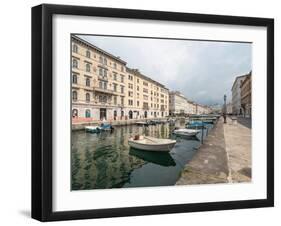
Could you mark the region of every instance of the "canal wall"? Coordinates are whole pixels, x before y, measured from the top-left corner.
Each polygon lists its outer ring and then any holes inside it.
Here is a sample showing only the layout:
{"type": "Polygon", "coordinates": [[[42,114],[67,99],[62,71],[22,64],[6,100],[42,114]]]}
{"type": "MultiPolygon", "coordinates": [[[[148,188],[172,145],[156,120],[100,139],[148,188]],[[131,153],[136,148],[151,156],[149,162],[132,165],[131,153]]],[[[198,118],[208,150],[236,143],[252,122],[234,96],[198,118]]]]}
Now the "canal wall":
{"type": "MultiPolygon", "coordinates": [[[[144,121],[155,120],[166,120],[166,118],[151,118],[147,119],[138,119],[122,120],[110,121],[109,123],[113,126],[123,126],[132,125],[136,124],[136,122],[144,121]]],[[[101,121],[96,121],[92,122],[85,122],[72,124],[72,131],[83,130],[84,130],[86,126],[97,126],[101,124],[101,121]]]]}
{"type": "Polygon", "coordinates": [[[229,182],[229,176],[228,155],[226,151],[223,123],[221,118],[214,126],[205,139],[203,144],[199,148],[193,158],[187,164],[184,168],[176,185],[201,184],[207,184],[224,183],[229,182]]]}

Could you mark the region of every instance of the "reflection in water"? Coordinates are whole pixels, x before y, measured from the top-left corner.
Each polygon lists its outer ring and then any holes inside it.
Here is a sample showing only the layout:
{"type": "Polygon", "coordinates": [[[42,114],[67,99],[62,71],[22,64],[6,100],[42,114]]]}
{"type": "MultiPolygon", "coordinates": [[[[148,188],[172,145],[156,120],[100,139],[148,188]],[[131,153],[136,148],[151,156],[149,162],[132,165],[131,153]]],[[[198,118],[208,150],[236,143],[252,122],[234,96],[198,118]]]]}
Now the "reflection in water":
{"type": "Polygon", "coordinates": [[[200,143],[201,134],[198,134],[198,138],[189,140],[181,137],[175,137],[172,133],[174,127],[184,127],[184,122],[178,121],[174,126],[167,124],[144,127],[136,126],[132,126],[116,127],[113,133],[105,132],[98,134],[92,134],[81,131],[72,133],[71,172],[72,170],[72,190],[113,188],[146,186],[154,186],[173,185],[177,181],[179,174],[184,166],[192,157],[200,143]],[[177,143],[170,153],[163,153],[145,152],[140,150],[132,149],[128,146],[128,141],[129,137],[137,134],[151,136],[161,138],[169,138],[176,139],[177,143]]]}
{"type": "Polygon", "coordinates": [[[176,164],[175,162],[169,153],[165,152],[152,152],[139,150],[132,148],[131,147],[129,154],[137,157],[147,162],[150,162],[158,165],[165,166],[175,166],[176,164]]]}

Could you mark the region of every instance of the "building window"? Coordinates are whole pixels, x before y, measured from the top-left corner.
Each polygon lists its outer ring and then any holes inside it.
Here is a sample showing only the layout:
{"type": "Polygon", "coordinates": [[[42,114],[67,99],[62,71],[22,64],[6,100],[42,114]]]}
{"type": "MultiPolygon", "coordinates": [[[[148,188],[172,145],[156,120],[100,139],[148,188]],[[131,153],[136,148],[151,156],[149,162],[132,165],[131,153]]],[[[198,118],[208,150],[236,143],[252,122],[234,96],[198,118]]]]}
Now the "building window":
{"type": "Polygon", "coordinates": [[[78,53],[78,46],[75,44],[73,44],[73,51],[74,53],[78,53]]]}
{"type": "Polygon", "coordinates": [[[108,59],[104,58],[104,64],[107,65],[107,60],[108,59]]]}
{"type": "Polygon", "coordinates": [[[100,55],[99,60],[100,61],[98,62],[103,63],[103,59],[100,55]]]}
{"type": "Polygon", "coordinates": [[[76,74],[72,74],[72,82],[73,84],[77,84],[77,81],[78,79],[76,74]]]}
{"type": "Polygon", "coordinates": [[[137,91],[139,91],[139,86],[137,86],[137,91]]]}
{"type": "Polygon", "coordinates": [[[133,97],[133,92],[132,91],[128,91],[128,95],[129,97],[133,97]]]}
{"type": "Polygon", "coordinates": [[[90,78],[86,78],[86,86],[88,86],[89,88],[90,84],[90,78]]]}
{"type": "Polygon", "coordinates": [[[124,75],[120,75],[121,79],[121,82],[124,83],[124,75]]]}
{"type": "Polygon", "coordinates": [[[114,67],[116,70],[117,66],[116,63],[114,63],[114,67]]]}
{"type": "Polygon", "coordinates": [[[121,86],[121,93],[124,93],[124,86],[121,86]]]}
{"type": "Polygon", "coordinates": [[[129,83],[128,82],[128,87],[131,89],[133,89],[133,84],[129,83]]]}
{"type": "Polygon", "coordinates": [[[131,106],[133,105],[133,100],[128,100],[128,105],[132,105],[131,106]]]}
{"type": "Polygon", "coordinates": [[[86,93],[85,97],[86,95],[86,102],[90,102],[90,94],[88,93],[86,93]]]}
{"type": "Polygon", "coordinates": [[[118,97],[114,96],[114,103],[116,106],[117,102],[117,98],[118,97]]]}
{"type": "Polygon", "coordinates": [[[117,80],[117,74],[115,73],[113,73],[113,78],[116,82],[117,80]]]}
{"type": "Polygon", "coordinates": [[[107,70],[104,69],[104,77],[107,77],[107,70]]]}
{"type": "Polygon", "coordinates": [[[124,67],[122,65],[121,67],[121,71],[123,72],[124,71],[124,67]]]}
{"type": "Polygon", "coordinates": [[[72,94],[72,99],[73,101],[77,101],[77,91],[73,91],[72,94]]]}
{"type": "Polygon", "coordinates": [[[114,83],[113,85],[114,91],[115,92],[117,92],[117,84],[114,83]]]}
{"type": "Polygon", "coordinates": [[[121,105],[124,105],[124,97],[121,97],[121,105]]]}
{"type": "Polygon", "coordinates": [[[107,82],[101,81],[99,81],[99,88],[104,89],[106,90],[107,88],[107,82]]]}
{"type": "Polygon", "coordinates": [[[75,59],[73,59],[72,62],[72,67],[74,68],[78,68],[78,61],[75,59]]]}
{"type": "Polygon", "coordinates": [[[101,68],[99,68],[99,75],[102,76],[103,76],[103,69],[101,68]]]}
{"type": "Polygon", "coordinates": [[[86,71],[89,72],[90,72],[90,64],[86,63],[86,71]]]}
{"type": "Polygon", "coordinates": [[[89,50],[87,50],[86,53],[86,57],[90,58],[91,56],[91,54],[89,50]]]}
{"type": "Polygon", "coordinates": [[[137,106],[139,106],[139,101],[137,101],[137,106]]]}
{"type": "Polygon", "coordinates": [[[73,118],[77,118],[78,116],[78,110],[77,109],[73,109],[72,112],[72,116],[73,118]]]}
{"type": "Polygon", "coordinates": [[[85,117],[88,118],[92,117],[91,116],[91,112],[90,109],[86,109],[85,113],[85,117]]]}
{"type": "Polygon", "coordinates": [[[132,81],[133,80],[133,76],[132,75],[128,75],[128,79],[132,81]]]}

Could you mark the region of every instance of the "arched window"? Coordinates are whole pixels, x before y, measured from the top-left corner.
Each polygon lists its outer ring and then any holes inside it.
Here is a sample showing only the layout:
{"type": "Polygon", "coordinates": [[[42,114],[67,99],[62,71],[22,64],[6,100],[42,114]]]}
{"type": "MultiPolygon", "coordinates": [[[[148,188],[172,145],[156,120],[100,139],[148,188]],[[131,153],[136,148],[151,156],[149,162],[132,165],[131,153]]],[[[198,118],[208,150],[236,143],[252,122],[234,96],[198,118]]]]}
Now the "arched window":
{"type": "Polygon", "coordinates": [[[89,88],[90,84],[90,78],[86,78],[86,86],[88,86],[89,88]]]}
{"type": "Polygon", "coordinates": [[[90,58],[91,56],[91,54],[89,50],[87,50],[86,53],[86,57],[90,58]]]}
{"type": "Polygon", "coordinates": [[[73,91],[72,94],[72,99],[73,101],[77,101],[77,91],[73,91]]]}
{"type": "Polygon", "coordinates": [[[77,109],[73,109],[72,112],[72,117],[74,118],[78,117],[78,110],[77,109]]]}
{"type": "Polygon", "coordinates": [[[90,64],[87,63],[86,66],[86,71],[89,72],[90,72],[90,64]]]}
{"type": "Polygon", "coordinates": [[[90,109],[86,109],[85,113],[85,117],[88,118],[92,117],[91,116],[91,112],[90,109]]]}
{"type": "Polygon", "coordinates": [[[88,93],[86,93],[85,97],[86,95],[86,102],[90,102],[90,94],[88,93]]]}
{"type": "Polygon", "coordinates": [[[73,84],[77,84],[77,75],[76,74],[72,74],[72,82],[73,84]]]}
{"type": "Polygon", "coordinates": [[[72,62],[72,67],[74,68],[78,68],[78,61],[75,59],[73,59],[72,62]]]}
{"type": "Polygon", "coordinates": [[[73,44],[73,52],[77,53],[78,51],[78,46],[75,44],[73,44]]]}

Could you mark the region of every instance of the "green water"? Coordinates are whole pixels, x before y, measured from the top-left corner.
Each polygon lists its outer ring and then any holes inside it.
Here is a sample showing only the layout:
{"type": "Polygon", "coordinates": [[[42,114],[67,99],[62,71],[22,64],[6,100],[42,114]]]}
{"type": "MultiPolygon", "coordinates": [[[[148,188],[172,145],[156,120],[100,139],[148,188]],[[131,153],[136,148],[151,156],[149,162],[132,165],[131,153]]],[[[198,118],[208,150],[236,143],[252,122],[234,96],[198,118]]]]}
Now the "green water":
{"type": "MultiPolygon", "coordinates": [[[[112,188],[133,187],[160,186],[174,185],[178,179],[181,171],[185,165],[192,157],[200,145],[202,136],[201,132],[197,135],[198,139],[189,139],[176,137],[171,133],[176,126],[183,126],[185,122],[177,122],[175,126],[164,124],[154,126],[144,127],[134,125],[128,126],[116,127],[112,133],[108,132],[97,134],[85,133],[84,131],[72,132],[71,172],[72,170],[71,190],[99,189],[112,188]],[[161,138],[170,138],[178,140],[175,146],[170,153],[161,153],[149,152],[133,149],[128,146],[128,138],[136,134],[151,136],[161,138]]],[[[206,135],[207,130],[204,130],[203,134],[206,135]]],[[[210,124],[208,131],[212,128],[210,124]]]]}

